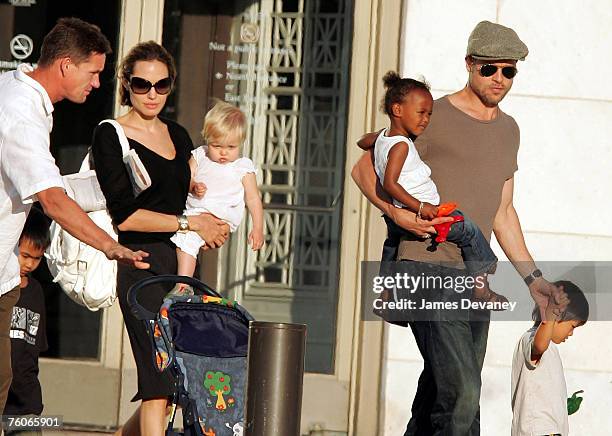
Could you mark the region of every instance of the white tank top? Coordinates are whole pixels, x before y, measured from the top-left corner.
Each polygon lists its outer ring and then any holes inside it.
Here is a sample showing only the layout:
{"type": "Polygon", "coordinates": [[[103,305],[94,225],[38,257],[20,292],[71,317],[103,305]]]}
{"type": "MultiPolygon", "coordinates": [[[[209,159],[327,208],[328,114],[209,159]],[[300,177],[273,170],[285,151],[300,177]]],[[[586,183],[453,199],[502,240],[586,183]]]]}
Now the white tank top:
{"type": "MultiPolygon", "coordinates": [[[[388,129],[384,129],[379,135],[375,143],[374,155],[375,159],[375,170],[378,177],[382,184],[387,165],[389,152],[394,145],[400,142],[406,142],[409,147],[408,153],[403,165],[398,181],[401,186],[411,195],[421,202],[426,202],[435,205],[440,204],[440,197],[438,193],[436,185],[430,177],[431,173],[431,169],[422,161],[412,140],[404,136],[386,136],[388,129]]],[[[397,207],[406,207],[402,203],[394,199],[394,205],[397,207]]]]}

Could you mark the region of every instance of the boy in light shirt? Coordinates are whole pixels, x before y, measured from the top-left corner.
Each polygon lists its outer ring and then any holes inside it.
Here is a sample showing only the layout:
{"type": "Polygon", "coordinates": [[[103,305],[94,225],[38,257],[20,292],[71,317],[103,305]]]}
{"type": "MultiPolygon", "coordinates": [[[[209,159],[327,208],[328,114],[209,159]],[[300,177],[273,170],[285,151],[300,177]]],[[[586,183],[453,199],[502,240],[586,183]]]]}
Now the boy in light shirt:
{"type": "Polygon", "coordinates": [[[589,304],[583,292],[574,283],[567,281],[559,281],[554,283],[563,293],[557,305],[552,298],[545,312],[545,320],[541,319],[540,310],[537,305],[533,312],[534,326],[523,334],[514,351],[512,370],[511,389],[512,394],[511,401],[513,413],[512,436],[556,435],[567,436],[569,431],[567,404],[567,390],[561,358],[557,346],[573,334],[574,329],[585,324],[589,315],[589,304]],[[558,309],[567,303],[567,309],[561,313],[558,309]]]}

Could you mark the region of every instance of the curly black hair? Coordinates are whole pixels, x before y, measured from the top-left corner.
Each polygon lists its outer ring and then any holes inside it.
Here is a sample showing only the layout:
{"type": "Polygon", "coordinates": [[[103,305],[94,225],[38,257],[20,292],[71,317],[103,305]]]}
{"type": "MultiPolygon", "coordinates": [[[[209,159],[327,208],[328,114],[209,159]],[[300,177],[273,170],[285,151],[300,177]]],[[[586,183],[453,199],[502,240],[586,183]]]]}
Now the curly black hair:
{"type": "Polygon", "coordinates": [[[381,102],[381,110],[385,113],[390,116],[392,115],[392,105],[396,103],[402,103],[405,97],[414,90],[420,89],[430,93],[430,87],[428,83],[409,78],[401,78],[397,72],[393,71],[389,71],[384,75],[383,79],[384,87],[387,89],[385,95],[381,102]]]}

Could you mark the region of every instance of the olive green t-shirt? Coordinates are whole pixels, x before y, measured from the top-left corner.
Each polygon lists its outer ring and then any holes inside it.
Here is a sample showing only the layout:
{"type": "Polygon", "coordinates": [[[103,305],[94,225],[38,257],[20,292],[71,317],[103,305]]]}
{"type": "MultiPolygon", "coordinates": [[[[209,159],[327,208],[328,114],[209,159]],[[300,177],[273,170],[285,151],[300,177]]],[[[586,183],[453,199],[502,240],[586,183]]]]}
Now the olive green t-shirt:
{"type": "MultiPolygon", "coordinates": [[[[429,126],[415,143],[422,160],[431,168],[431,176],[437,186],[442,202],[455,202],[459,204],[458,208],[478,225],[486,238],[490,240],[494,218],[499,207],[504,183],[513,176],[517,168],[517,156],[520,138],[519,127],[512,117],[499,110],[496,118],[490,121],[477,120],[451,104],[447,96],[434,101],[433,112],[429,126]]],[[[398,253],[398,260],[416,260],[430,263],[449,262],[461,262],[461,254],[457,246],[449,242],[441,243],[434,252],[426,250],[431,244],[431,240],[419,240],[415,238],[407,238],[401,241],[398,253]]]]}

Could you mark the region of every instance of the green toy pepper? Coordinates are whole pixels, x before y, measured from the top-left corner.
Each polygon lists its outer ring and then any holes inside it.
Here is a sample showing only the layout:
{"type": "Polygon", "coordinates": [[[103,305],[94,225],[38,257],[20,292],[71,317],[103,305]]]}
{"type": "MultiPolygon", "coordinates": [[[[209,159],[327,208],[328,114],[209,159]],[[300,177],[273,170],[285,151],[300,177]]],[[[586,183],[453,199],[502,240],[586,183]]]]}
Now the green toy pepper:
{"type": "Polygon", "coordinates": [[[583,400],[583,398],[579,396],[576,395],[585,392],[582,390],[578,390],[580,391],[575,392],[571,397],[567,399],[567,405],[568,415],[571,415],[577,412],[583,400]]]}

